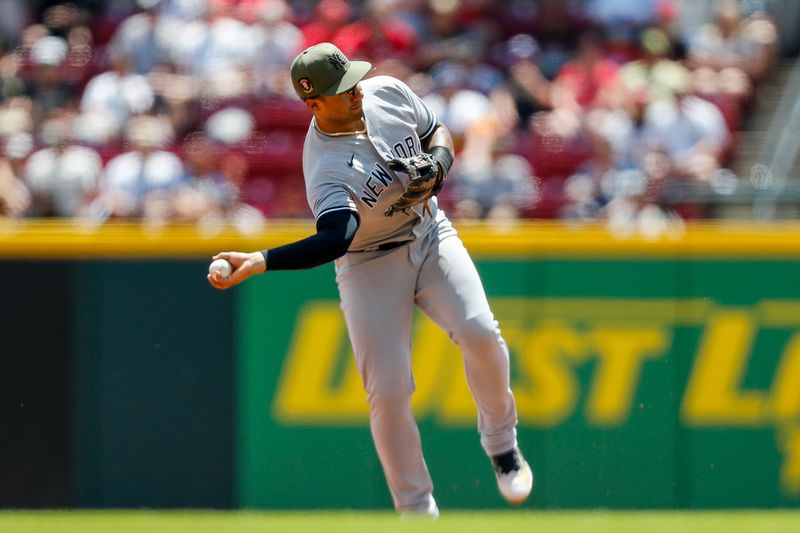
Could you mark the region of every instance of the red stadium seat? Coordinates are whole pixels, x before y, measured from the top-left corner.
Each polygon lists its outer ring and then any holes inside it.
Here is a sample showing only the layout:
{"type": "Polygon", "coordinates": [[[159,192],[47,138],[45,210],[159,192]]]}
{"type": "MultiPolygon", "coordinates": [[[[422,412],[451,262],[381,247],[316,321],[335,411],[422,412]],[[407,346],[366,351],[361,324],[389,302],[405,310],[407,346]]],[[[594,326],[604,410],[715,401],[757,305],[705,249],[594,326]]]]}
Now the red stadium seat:
{"type": "Polygon", "coordinates": [[[268,131],[281,128],[290,129],[307,130],[312,115],[306,106],[302,101],[295,99],[291,100],[287,99],[273,99],[259,102],[259,101],[252,102],[251,111],[256,119],[257,128],[263,131],[268,131]]]}
{"type": "Polygon", "coordinates": [[[552,177],[542,180],[539,194],[538,201],[533,204],[522,212],[522,216],[526,218],[558,218],[565,201],[563,186],[564,180],[560,177],[552,177]]]}
{"type": "Polygon", "coordinates": [[[568,139],[551,134],[543,135],[535,132],[531,138],[531,142],[527,155],[536,175],[543,179],[555,177],[565,177],[571,175],[583,163],[591,157],[591,146],[582,138],[568,139]]]}

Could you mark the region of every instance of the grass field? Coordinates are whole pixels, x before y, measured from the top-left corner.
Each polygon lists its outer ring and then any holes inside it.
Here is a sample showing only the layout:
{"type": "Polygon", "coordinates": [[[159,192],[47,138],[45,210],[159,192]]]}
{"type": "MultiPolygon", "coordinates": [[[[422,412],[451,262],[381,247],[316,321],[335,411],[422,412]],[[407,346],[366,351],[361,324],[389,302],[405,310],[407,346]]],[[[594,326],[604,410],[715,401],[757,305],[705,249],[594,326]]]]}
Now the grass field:
{"type": "Polygon", "coordinates": [[[778,533],[800,532],[800,511],[645,512],[547,512],[510,511],[498,512],[445,512],[439,520],[403,520],[391,513],[359,512],[221,512],[200,511],[168,512],[144,511],[42,511],[32,512],[0,511],[0,533],[222,533],[309,532],[331,533],[456,532],[461,533],[484,532],[497,533],[552,532],[625,533],[629,532],[666,533],[700,532],[727,533],[761,532],[778,533]]]}

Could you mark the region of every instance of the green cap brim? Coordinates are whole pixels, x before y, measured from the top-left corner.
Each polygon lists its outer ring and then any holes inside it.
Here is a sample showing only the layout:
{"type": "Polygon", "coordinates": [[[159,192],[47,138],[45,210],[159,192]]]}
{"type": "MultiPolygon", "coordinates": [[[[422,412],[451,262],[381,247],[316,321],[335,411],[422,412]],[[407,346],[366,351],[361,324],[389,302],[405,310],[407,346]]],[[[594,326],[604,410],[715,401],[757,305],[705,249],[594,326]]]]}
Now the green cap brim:
{"type": "Polygon", "coordinates": [[[373,67],[371,63],[364,61],[350,61],[350,66],[344,76],[325,91],[319,94],[323,96],[330,96],[342,93],[351,90],[358,82],[362,80],[373,67]]]}

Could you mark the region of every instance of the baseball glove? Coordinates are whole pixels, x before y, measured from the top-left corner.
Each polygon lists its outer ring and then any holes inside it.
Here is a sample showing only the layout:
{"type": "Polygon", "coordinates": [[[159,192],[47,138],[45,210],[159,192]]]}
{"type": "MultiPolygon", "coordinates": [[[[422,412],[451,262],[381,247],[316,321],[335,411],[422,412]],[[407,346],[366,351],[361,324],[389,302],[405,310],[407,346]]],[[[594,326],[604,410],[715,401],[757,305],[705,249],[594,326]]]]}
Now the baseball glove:
{"type": "Polygon", "coordinates": [[[401,211],[407,214],[409,208],[423,202],[423,214],[432,214],[428,205],[430,198],[437,194],[441,188],[444,177],[444,172],[439,164],[429,153],[423,153],[409,158],[394,159],[387,162],[390,169],[406,173],[410,178],[406,191],[384,211],[385,216],[391,216],[396,212],[401,211]]]}

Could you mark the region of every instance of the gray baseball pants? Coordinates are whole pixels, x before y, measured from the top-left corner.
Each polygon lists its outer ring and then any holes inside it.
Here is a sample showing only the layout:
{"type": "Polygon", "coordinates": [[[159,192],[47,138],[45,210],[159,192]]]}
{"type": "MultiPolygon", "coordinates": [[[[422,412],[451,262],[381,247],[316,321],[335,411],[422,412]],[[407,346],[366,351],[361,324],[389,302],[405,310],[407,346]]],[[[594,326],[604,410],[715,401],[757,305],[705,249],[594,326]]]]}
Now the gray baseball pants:
{"type": "Polygon", "coordinates": [[[508,451],[516,445],[516,409],[510,386],[508,349],[490,309],[481,280],[467,251],[446,217],[438,217],[437,223],[427,235],[408,244],[388,251],[349,253],[336,261],[337,280],[343,312],[370,408],[370,426],[373,438],[394,503],[396,510],[426,511],[436,506],[432,493],[432,481],[423,457],[419,431],[411,409],[411,396],[414,390],[411,362],[411,339],[413,311],[416,306],[447,332],[462,351],[468,384],[478,409],[478,427],[482,447],[489,456],[508,451]]]}

